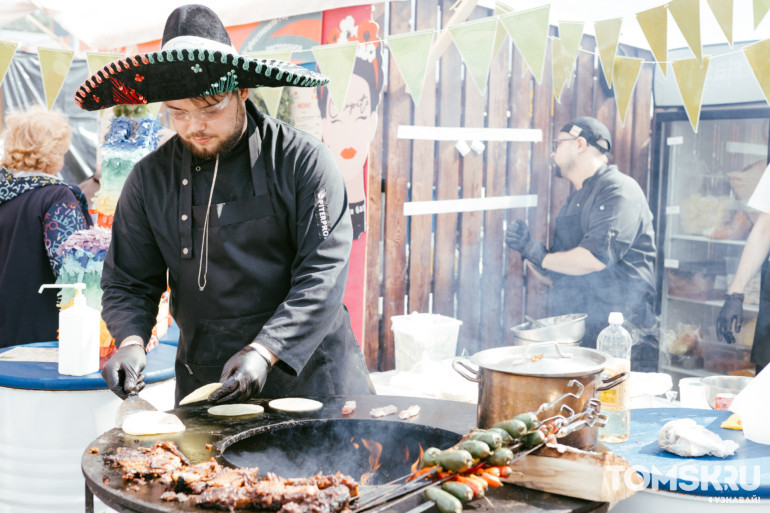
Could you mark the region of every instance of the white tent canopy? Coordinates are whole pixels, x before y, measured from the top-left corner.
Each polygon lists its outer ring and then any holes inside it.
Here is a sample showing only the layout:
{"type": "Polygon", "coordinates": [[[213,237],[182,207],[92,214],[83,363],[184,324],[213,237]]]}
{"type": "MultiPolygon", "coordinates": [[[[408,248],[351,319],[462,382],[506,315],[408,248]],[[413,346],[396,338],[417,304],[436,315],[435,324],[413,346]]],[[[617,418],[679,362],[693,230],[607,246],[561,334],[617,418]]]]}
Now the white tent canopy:
{"type": "Polygon", "coordinates": [[[46,12],[74,36],[93,49],[108,50],[160,39],[168,15],[178,6],[190,3],[199,3],[211,7],[220,17],[226,26],[232,26],[355,5],[380,3],[387,0],[227,0],[223,1],[197,0],[133,0],[129,2],[110,0],[0,0],[0,24],[5,24],[38,10],[46,12]]]}

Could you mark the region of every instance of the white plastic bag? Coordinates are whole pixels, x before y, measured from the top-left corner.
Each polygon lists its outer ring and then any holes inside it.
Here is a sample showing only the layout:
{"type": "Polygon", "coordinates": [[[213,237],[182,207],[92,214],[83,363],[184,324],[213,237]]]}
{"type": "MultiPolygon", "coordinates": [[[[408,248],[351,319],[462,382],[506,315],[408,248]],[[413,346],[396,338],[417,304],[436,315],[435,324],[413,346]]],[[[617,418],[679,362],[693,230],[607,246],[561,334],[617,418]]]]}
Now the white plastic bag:
{"type": "Polygon", "coordinates": [[[722,440],[717,434],[710,431],[689,418],[671,420],[661,428],[658,433],[659,446],[669,452],[686,457],[695,457],[707,455],[722,457],[732,455],[739,446],[734,440],[722,440]]]}
{"type": "Polygon", "coordinates": [[[733,400],[729,410],[739,415],[745,437],[753,442],[770,445],[770,407],[770,403],[766,400],[770,385],[770,371],[768,366],[753,379],[733,400]]]}

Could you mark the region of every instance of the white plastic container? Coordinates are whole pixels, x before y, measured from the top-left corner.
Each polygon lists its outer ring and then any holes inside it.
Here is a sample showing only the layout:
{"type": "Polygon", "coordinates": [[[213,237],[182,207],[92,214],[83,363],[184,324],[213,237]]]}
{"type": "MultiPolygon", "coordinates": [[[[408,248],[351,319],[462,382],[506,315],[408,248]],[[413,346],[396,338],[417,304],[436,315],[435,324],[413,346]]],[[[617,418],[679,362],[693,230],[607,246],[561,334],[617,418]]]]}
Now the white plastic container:
{"type": "Polygon", "coordinates": [[[81,294],[81,290],[86,288],[84,283],[68,284],[42,285],[38,292],[42,292],[46,288],[63,288],[67,287],[75,289],[74,304],[70,307],[62,310],[59,314],[59,337],[58,372],[64,375],[81,376],[99,371],[100,321],[100,313],[95,309],[88,306],[85,297],[81,294]]]}
{"type": "Polygon", "coordinates": [[[686,378],[682,378],[678,381],[680,402],[681,406],[687,408],[695,408],[710,409],[705,393],[705,388],[700,377],[688,377],[686,378]]]}
{"type": "Polygon", "coordinates": [[[462,321],[438,314],[420,313],[414,312],[410,315],[392,316],[391,320],[395,344],[395,365],[397,371],[411,371],[421,360],[429,360],[433,361],[455,357],[459,331],[462,321]]]}

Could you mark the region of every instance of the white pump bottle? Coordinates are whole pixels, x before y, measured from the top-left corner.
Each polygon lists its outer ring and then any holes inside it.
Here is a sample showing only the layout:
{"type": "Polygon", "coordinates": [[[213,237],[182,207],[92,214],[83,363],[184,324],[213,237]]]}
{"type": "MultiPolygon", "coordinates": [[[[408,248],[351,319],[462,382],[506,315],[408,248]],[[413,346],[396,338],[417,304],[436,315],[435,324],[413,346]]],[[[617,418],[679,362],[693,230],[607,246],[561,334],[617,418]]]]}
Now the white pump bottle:
{"type": "Polygon", "coordinates": [[[46,284],[41,286],[38,292],[40,293],[47,288],[75,288],[74,305],[59,312],[59,336],[58,373],[65,375],[80,376],[99,371],[100,319],[99,311],[86,305],[86,297],[81,294],[81,290],[85,289],[85,283],[76,283],[74,284],[46,284]]]}

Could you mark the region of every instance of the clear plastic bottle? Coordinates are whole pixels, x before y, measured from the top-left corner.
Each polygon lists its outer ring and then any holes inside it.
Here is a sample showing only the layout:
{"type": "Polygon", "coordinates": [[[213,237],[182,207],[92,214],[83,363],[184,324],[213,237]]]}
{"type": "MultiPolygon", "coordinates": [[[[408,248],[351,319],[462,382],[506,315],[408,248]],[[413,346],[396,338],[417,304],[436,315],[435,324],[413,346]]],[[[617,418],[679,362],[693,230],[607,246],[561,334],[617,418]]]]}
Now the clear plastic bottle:
{"type": "MultiPolygon", "coordinates": [[[[600,398],[602,405],[602,412],[608,416],[607,425],[599,429],[599,439],[606,443],[619,443],[627,440],[630,433],[630,392],[628,378],[614,388],[600,392],[600,398]]],[[[597,338],[597,349],[605,353],[609,356],[604,372],[609,378],[624,372],[630,373],[630,362],[632,339],[629,333],[623,326],[623,315],[619,312],[612,312],[609,316],[609,325],[600,332],[597,338]]]]}

